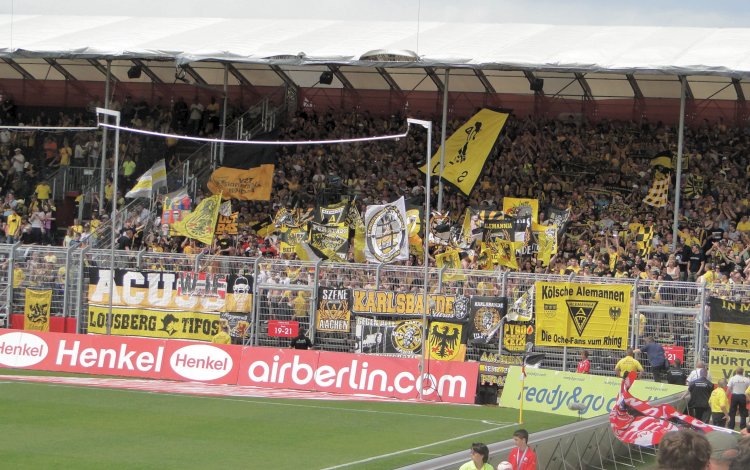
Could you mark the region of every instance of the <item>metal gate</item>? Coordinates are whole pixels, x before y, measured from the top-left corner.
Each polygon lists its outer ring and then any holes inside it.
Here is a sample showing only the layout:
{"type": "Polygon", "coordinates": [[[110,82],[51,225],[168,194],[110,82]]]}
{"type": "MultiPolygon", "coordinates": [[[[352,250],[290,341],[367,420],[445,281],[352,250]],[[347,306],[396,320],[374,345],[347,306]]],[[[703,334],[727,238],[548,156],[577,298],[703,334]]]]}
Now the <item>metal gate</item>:
{"type": "Polygon", "coordinates": [[[307,335],[315,344],[314,318],[316,290],[313,286],[302,284],[279,284],[259,283],[254,286],[254,311],[253,331],[249,338],[255,338],[255,346],[266,346],[286,348],[290,346],[291,338],[276,336],[285,332],[269,332],[269,321],[275,320],[280,321],[295,321],[299,323],[299,328],[308,331],[307,335]]]}

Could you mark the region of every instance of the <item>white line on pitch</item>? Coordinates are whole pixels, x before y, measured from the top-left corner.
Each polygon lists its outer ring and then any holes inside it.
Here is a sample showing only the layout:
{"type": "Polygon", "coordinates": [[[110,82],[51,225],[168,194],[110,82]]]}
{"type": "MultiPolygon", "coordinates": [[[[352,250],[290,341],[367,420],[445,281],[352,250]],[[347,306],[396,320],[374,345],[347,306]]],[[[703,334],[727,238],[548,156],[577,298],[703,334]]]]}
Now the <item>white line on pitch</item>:
{"type": "MultiPolygon", "coordinates": [[[[202,395],[186,393],[165,392],[153,390],[144,390],[136,388],[117,388],[92,385],[66,384],[67,383],[27,381],[20,380],[13,383],[32,384],[37,384],[70,388],[96,388],[102,390],[108,390],[122,392],[136,392],[146,394],[170,396],[176,397],[212,399],[226,401],[257,404],[304,408],[327,410],[345,411],[357,413],[371,413],[381,415],[392,415],[407,416],[423,418],[433,418],[458,421],[478,422],[489,425],[504,425],[500,428],[516,424],[515,423],[495,422],[479,419],[412,413],[366,409],[331,407],[271,401],[279,397],[269,397],[262,400],[249,399],[245,399],[238,397],[232,397],[209,395],[202,395]]],[[[306,398],[301,397],[297,398],[289,398],[303,400],[306,398]]],[[[341,401],[346,401],[343,395],[341,401]]]]}
{"type": "Polygon", "coordinates": [[[515,423],[473,433],[471,433],[440,441],[438,441],[420,446],[380,455],[356,461],[325,468],[321,470],[332,470],[370,462],[381,459],[412,452],[458,440],[495,431],[506,428],[511,426],[515,426],[515,423]]]}

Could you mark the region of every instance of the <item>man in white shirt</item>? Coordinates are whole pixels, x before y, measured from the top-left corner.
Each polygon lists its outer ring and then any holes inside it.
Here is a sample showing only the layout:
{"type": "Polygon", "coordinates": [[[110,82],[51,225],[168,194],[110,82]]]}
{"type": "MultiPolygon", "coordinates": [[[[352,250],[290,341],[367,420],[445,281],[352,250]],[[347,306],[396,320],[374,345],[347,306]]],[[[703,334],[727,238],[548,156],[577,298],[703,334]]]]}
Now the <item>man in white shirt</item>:
{"type": "Polygon", "coordinates": [[[693,382],[699,378],[700,378],[700,369],[706,369],[706,373],[705,377],[710,381],[712,381],[711,375],[708,371],[704,362],[699,360],[696,363],[695,369],[688,374],[687,383],[688,386],[693,382]]]}
{"type": "Polygon", "coordinates": [[[744,376],[744,368],[738,367],[735,371],[735,375],[731,377],[727,383],[727,389],[731,396],[729,413],[730,419],[727,427],[734,431],[736,415],[739,410],[740,416],[740,429],[746,428],[748,414],[747,405],[747,397],[746,392],[750,384],[750,378],[744,376]]]}
{"type": "Polygon", "coordinates": [[[26,161],[21,149],[22,148],[17,148],[14,150],[14,154],[11,160],[12,165],[15,173],[19,174],[23,173],[25,168],[24,165],[26,161]]]}

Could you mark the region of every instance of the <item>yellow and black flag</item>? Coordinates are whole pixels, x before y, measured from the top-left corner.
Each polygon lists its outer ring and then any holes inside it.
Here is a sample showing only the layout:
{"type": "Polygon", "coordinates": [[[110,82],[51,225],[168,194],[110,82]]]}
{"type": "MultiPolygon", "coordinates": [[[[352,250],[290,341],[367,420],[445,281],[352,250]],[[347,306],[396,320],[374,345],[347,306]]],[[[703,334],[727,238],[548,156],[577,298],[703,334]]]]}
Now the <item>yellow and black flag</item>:
{"type": "Polygon", "coordinates": [[[49,332],[51,301],[52,303],[52,290],[34,290],[26,288],[25,293],[24,318],[24,330],[33,330],[45,332],[49,332]]]}
{"type": "Polygon", "coordinates": [[[274,165],[266,164],[258,167],[245,170],[236,168],[222,167],[216,169],[210,176],[207,185],[212,194],[223,193],[225,197],[241,200],[270,200],[274,169],[274,165]]]}
{"type": "Polygon", "coordinates": [[[466,353],[466,345],[468,337],[469,327],[463,324],[438,321],[431,321],[429,327],[427,340],[429,348],[425,351],[425,355],[431,359],[435,360],[450,361],[464,361],[466,353]]]}
{"type": "Polygon", "coordinates": [[[651,252],[652,247],[653,231],[653,226],[645,226],[641,225],[638,229],[636,236],[636,247],[638,250],[638,254],[642,257],[648,256],[651,252]]]}
{"type": "Polygon", "coordinates": [[[668,198],[670,178],[668,174],[657,171],[654,176],[651,188],[649,189],[648,194],[644,197],[643,202],[648,205],[654,207],[661,208],[666,206],[668,202],[668,198]]]}
{"type": "Polygon", "coordinates": [[[702,196],[704,191],[704,180],[703,176],[698,175],[694,174],[689,174],[686,178],[683,190],[684,197],[690,199],[695,199],[702,196]]]}
{"type": "Polygon", "coordinates": [[[436,264],[439,269],[446,268],[446,270],[443,275],[443,280],[450,281],[461,281],[466,279],[466,276],[463,272],[463,266],[461,262],[461,251],[457,249],[448,249],[448,250],[435,256],[436,264]]]}
{"type": "Polygon", "coordinates": [[[673,158],[672,152],[668,151],[662,151],[657,154],[652,158],[650,162],[650,166],[655,167],[659,170],[666,171],[670,171],[674,169],[673,158]]]}
{"type": "MultiPolygon", "coordinates": [[[[482,109],[448,138],[445,144],[445,158],[441,175],[440,168],[440,161],[441,147],[431,159],[433,177],[434,176],[442,176],[443,180],[455,186],[466,195],[470,194],[484,166],[486,160],[508,118],[508,113],[494,111],[487,109],[482,109]]],[[[424,164],[419,170],[426,174],[428,170],[424,164]]]]}

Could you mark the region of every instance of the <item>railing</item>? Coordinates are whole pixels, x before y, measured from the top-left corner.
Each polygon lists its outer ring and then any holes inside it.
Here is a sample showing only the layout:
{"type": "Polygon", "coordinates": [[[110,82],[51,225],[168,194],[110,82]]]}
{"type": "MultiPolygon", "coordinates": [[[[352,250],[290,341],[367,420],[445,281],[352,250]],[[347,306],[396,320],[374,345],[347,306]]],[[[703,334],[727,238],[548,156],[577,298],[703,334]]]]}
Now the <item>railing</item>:
{"type": "MultiPolygon", "coordinates": [[[[167,176],[169,188],[174,189],[187,186],[193,195],[197,187],[207,181],[209,173],[218,166],[220,146],[212,142],[201,146],[188,156],[182,164],[170,170],[167,176]]],[[[286,104],[274,108],[267,96],[262,101],[254,106],[244,114],[227,125],[226,135],[228,139],[249,139],[261,132],[270,132],[275,128],[286,109],[286,104]]],[[[150,208],[152,201],[141,198],[131,200],[123,207],[119,209],[118,221],[120,225],[131,215],[140,213],[143,208],[150,208]]],[[[103,248],[109,245],[111,239],[112,221],[100,225],[92,236],[91,248],[103,248]]],[[[95,188],[99,188],[97,182],[95,188]]]]}
{"type": "MultiPolygon", "coordinates": [[[[309,329],[318,348],[329,351],[354,352],[358,339],[353,315],[348,333],[315,332],[318,287],[341,287],[418,293],[423,292],[424,269],[417,267],[367,264],[319,263],[275,259],[126,251],[115,250],[114,268],[144,271],[163,271],[181,273],[203,272],[218,275],[241,275],[253,281],[253,304],[249,314],[250,334],[247,344],[285,346],[290,340],[268,336],[268,320],[294,318],[309,329]]],[[[89,281],[86,266],[110,269],[112,251],[100,249],[82,249],[26,245],[0,245],[0,259],[7,267],[0,270],[0,292],[5,291],[5,312],[23,313],[25,288],[53,289],[52,310],[52,315],[78,319],[80,331],[86,332],[89,281]]],[[[628,328],[630,346],[637,346],[645,335],[671,336],[670,341],[685,348],[685,362],[706,358],[704,321],[706,317],[705,304],[716,288],[690,283],[616,279],[617,283],[631,286],[631,321],[628,328]]],[[[606,278],[475,271],[456,272],[431,268],[428,273],[429,292],[453,295],[489,295],[507,297],[509,307],[533,291],[535,282],[575,280],[580,283],[599,284],[616,282],[606,278]]],[[[545,353],[544,368],[560,370],[575,370],[575,348],[548,347],[535,349],[545,353]]],[[[620,352],[611,349],[588,347],[593,373],[611,376],[620,352]]],[[[495,335],[488,344],[468,344],[467,360],[477,360],[486,352],[496,353],[501,350],[499,335],[495,335]]],[[[750,293],[748,286],[736,286],[732,291],[719,293],[732,299],[749,301],[750,293]]]]}
{"type": "Polygon", "coordinates": [[[100,183],[100,167],[87,167],[61,166],[55,172],[47,178],[48,182],[52,189],[52,199],[57,200],[63,197],[68,192],[74,191],[85,194],[90,193],[92,189],[96,189],[97,194],[100,183]]]}

